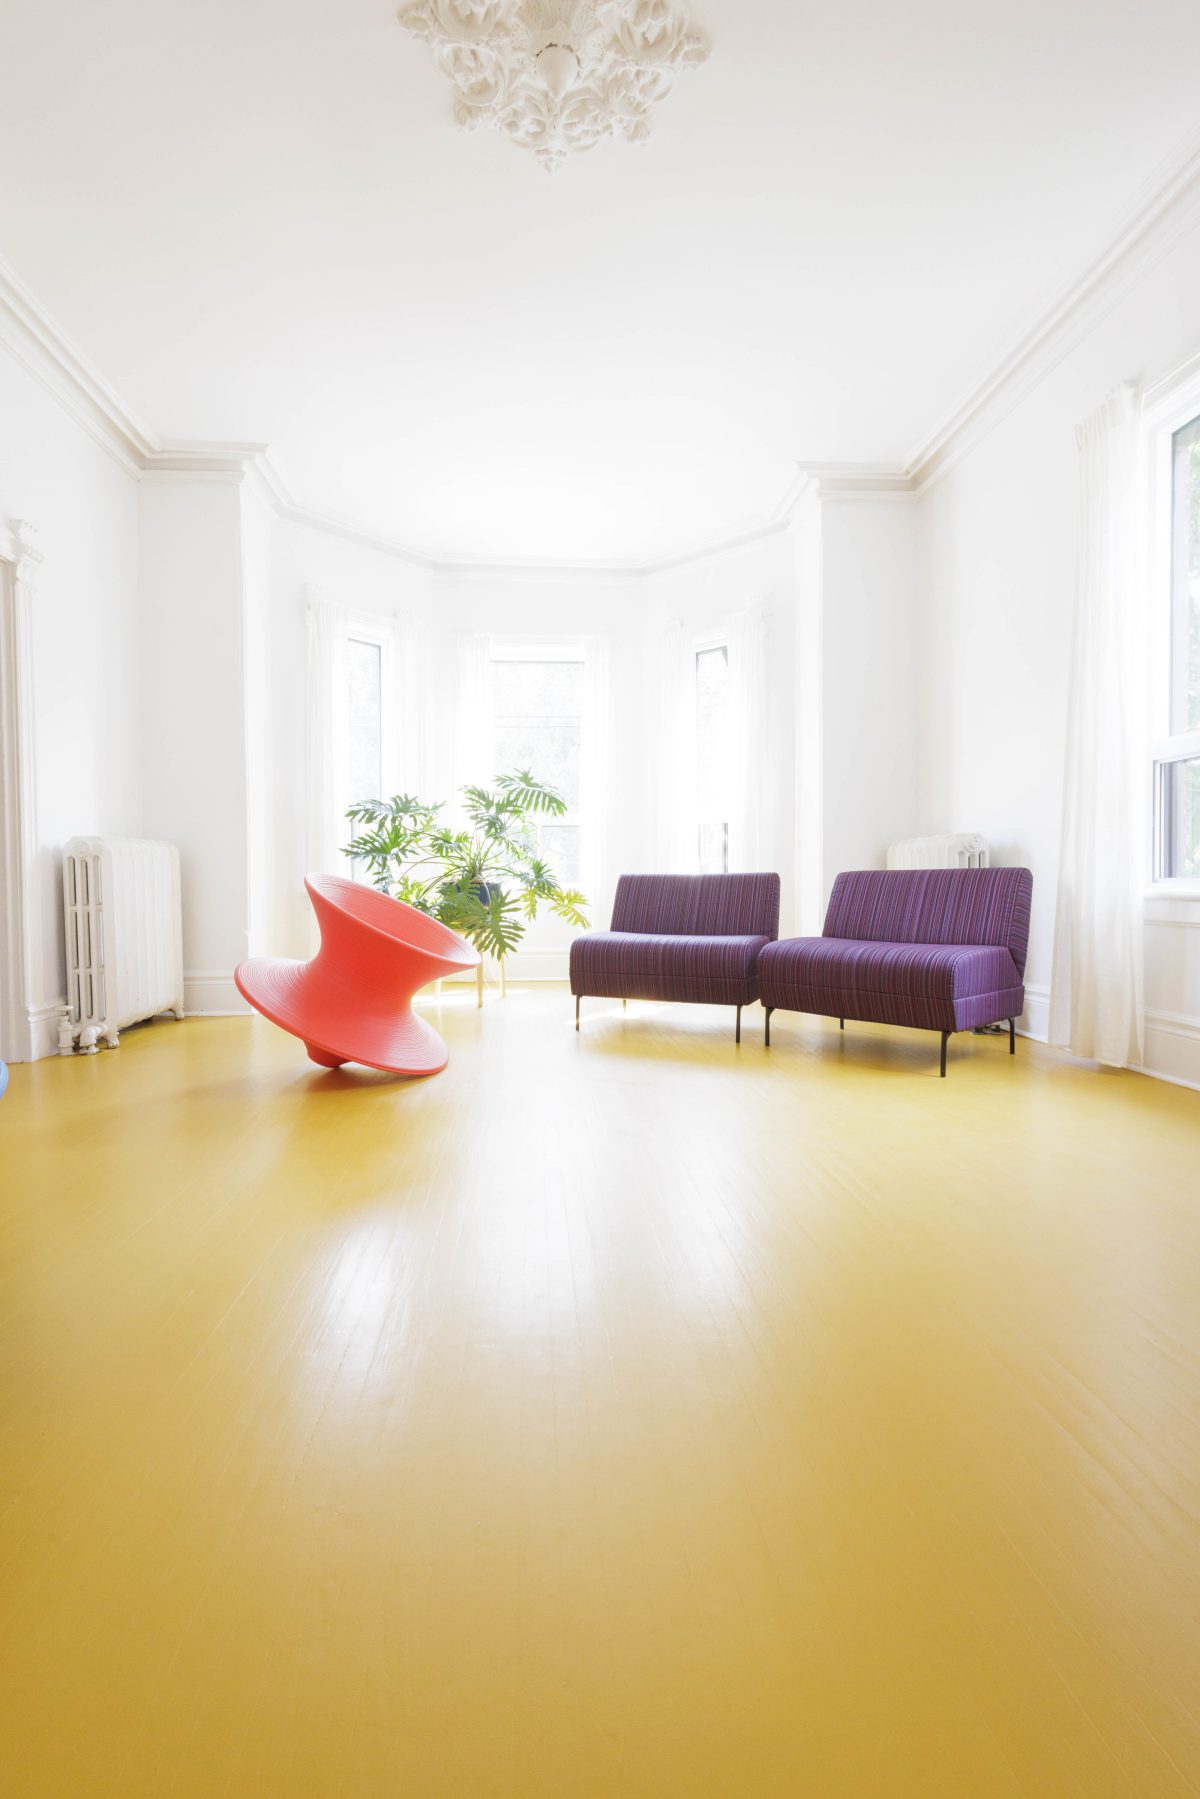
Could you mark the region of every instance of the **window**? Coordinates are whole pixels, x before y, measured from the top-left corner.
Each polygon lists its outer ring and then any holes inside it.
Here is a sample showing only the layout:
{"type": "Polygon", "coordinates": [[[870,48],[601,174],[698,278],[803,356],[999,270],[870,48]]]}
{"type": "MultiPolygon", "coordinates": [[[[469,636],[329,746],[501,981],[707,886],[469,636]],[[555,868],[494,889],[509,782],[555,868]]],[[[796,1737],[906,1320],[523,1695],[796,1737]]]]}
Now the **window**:
{"type": "Polygon", "coordinates": [[[497,773],[526,768],[538,780],[559,790],[568,809],[562,818],[530,819],[540,854],[561,884],[574,887],[580,885],[580,799],[584,662],[565,653],[494,655],[491,667],[493,727],[492,763],[497,773]]]}
{"type": "Polygon", "coordinates": [[[1172,730],[1176,732],[1200,729],[1200,416],[1172,436],[1173,491],[1172,496],[1172,730]]]}
{"type": "Polygon", "coordinates": [[[727,873],[729,865],[729,782],[731,759],[728,645],[721,644],[698,649],[695,655],[696,705],[696,777],[698,829],[697,864],[700,873],[727,873]]]}
{"type": "Polygon", "coordinates": [[[350,636],[347,641],[346,659],[348,696],[348,772],[350,804],[365,799],[383,799],[383,643],[350,636]]]}
{"type": "Polygon", "coordinates": [[[1156,878],[1200,881],[1200,420],[1198,416],[1172,434],[1170,441],[1170,664],[1169,737],[1159,745],[1155,768],[1156,878]]]}

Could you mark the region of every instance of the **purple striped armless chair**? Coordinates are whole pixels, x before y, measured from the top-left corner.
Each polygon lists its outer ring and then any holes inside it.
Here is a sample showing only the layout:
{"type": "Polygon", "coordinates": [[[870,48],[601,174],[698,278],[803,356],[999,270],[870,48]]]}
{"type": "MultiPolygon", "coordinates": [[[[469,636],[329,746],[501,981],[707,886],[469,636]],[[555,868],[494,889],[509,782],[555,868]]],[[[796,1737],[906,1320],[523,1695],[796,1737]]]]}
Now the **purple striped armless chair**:
{"type": "Polygon", "coordinates": [[[759,998],[757,970],[760,952],[778,936],[780,877],[774,873],[740,873],[721,875],[623,875],[618,882],[610,931],[584,934],[572,943],[569,978],[576,1001],[576,1030],[579,1026],[581,996],[733,1005],[737,1008],[736,1041],[740,1043],[741,1008],[759,998]]]}
{"type": "Polygon", "coordinates": [[[839,1017],[844,1030],[845,1018],[908,1026],[941,1032],[941,1073],[944,1077],[949,1034],[1007,1020],[1010,1052],[1015,1054],[1015,1020],[1024,1008],[1023,978],[1029,933],[1032,874],[1025,868],[998,868],[867,871],[840,874],[835,882],[821,938],[790,938],[769,946],[760,957],[759,976],[769,1046],[771,1011],[782,1008],[839,1017]]]}

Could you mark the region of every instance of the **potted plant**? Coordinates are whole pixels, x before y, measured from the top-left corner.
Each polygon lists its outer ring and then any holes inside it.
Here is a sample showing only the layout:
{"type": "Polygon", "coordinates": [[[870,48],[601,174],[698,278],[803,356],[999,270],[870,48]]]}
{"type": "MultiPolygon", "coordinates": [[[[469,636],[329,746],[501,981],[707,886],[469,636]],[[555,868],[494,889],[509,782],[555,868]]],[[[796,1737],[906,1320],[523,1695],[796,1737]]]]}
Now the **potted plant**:
{"type": "MultiPolygon", "coordinates": [[[[567,803],[555,789],[534,779],[527,769],[499,775],[492,790],[470,785],[461,790],[467,827],[455,830],[441,822],[442,803],[425,803],[409,795],[357,802],[346,813],[357,832],[343,852],[365,866],[374,887],[440,920],[499,963],[503,988],[506,958],[521,944],[527,927],[542,905],[574,926],[587,927],[583,893],[560,885],[551,868],[538,854],[532,823],[537,816],[562,817],[567,803]]],[[[479,978],[479,999],[482,1004],[482,969],[479,978]]]]}

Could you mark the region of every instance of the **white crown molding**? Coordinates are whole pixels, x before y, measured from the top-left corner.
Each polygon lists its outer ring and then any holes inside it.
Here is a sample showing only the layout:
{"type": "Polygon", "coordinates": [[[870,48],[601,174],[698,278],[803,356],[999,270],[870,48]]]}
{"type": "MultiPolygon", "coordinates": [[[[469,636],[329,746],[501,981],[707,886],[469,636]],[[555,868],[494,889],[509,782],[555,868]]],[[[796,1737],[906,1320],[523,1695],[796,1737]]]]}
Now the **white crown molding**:
{"type": "Polygon", "coordinates": [[[276,501],[276,510],[281,518],[296,525],[371,549],[427,571],[434,571],[443,566],[436,559],[405,545],[399,540],[348,521],[318,512],[293,499],[283,502],[276,501]]]}
{"type": "Polygon", "coordinates": [[[1108,245],[1008,343],[989,372],[907,458],[906,468],[918,492],[930,486],[981,441],[1147,273],[1195,222],[1200,213],[1200,135],[1198,131],[1155,171],[1120,222],[1108,245]]]}
{"type": "MultiPolygon", "coordinates": [[[[279,516],[295,524],[365,546],[432,573],[465,578],[595,579],[648,577],[735,552],[792,527],[799,509],[817,499],[835,501],[921,494],[975,447],[1200,217],[1200,136],[1197,132],[1147,182],[1106,249],[1008,344],[993,368],[902,464],[797,463],[795,478],[771,515],[721,539],[702,542],[656,558],[554,562],[460,558],[421,551],[385,533],[308,508],[294,494],[268,444],[161,443],[124,403],[7,267],[0,262],[0,342],[136,479],[250,482],[279,516]]],[[[1146,394],[1150,404],[1162,382],[1146,394]]],[[[1181,370],[1164,379],[1178,383],[1181,370]]]]}
{"type": "Polygon", "coordinates": [[[898,465],[838,463],[800,463],[801,480],[818,498],[851,499],[861,497],[874,499],[886,494],[902,498],[914,494],[915,484],[911,471],[898,465]]]}
{"type": "Polygon", "coordinates": [[[251,484],[282,520],[368,548],[434,574],[467,579],[596,580],[649,577],[737,552],[791,529],[800,500],[816,479],[823,495],[908,491],[912,483],[904,470],[852,464],[801,464],[778,502],[767,516],[721,538],[705,540],[658,557],[619,559],[584,558],[571,562],[521,559],[471,559],[421,551],[395,537],[305,506],[295,493],[270,446],[263,443],[161,442],[131,412],[6,266],[0,263],[0,340],[70,414],[137,479],[153,482],[204,481],[251,484]]]}
{"type": "Polygon", "coordinates": [[[47,314],[7,265],[0,261],[0,338],[13,356],[127,472],[137,473],[144,454],[155,446],[152,434],[129,410],[89,361],[47,314]]]}
{"type": "Polygon", "coordinates": [[[251,478],[259,482],[276,506],[293,506],[296,499],[267,444],[200,442],[164,443],[130,409],[8,267],[0,261],[0,343],[128,473],[142,480],[201,479],[238,482],[251,478]]]}

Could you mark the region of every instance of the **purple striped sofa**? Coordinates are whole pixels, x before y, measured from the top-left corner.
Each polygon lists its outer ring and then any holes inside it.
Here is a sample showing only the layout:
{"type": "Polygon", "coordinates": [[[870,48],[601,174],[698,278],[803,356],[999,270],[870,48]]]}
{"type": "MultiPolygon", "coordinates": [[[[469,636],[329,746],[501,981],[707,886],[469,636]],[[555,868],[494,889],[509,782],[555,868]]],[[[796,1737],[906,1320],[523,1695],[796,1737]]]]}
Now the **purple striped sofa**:
{"type": "Polygon", "coordinates": [[[771,1012],[779,1008],[838,1017],[843,1029],[847,1018],[941,1032],[941,1073],[944,1078],[949,1034],[1008,1020],[1010,1053],[1015,1053],[1015,1020],[1024,1008],[1023,978],[1028,940],[1033,875],[1025,868],[1000,867],[983,869],[866,871],[840,874],[835,882],[821,938],[790,938],[767,946],[758,962],[761,997],[766,1012],[765,1041],[769,1047],[771,1012]]]}
{"type": "Polygon", "coordinates": [[[778,936],[780,877],[773,872],[718,875],[623,875],[618,882],[610,931],[585,934],[572,942],[569,979],[576,1002],[576,1027],[578,1031],[582,996],[730,1005],[737,1009],[736,1040],[740,1044],[741,1008],[759,998],[758,971],[760,952],[778,936]]]}

